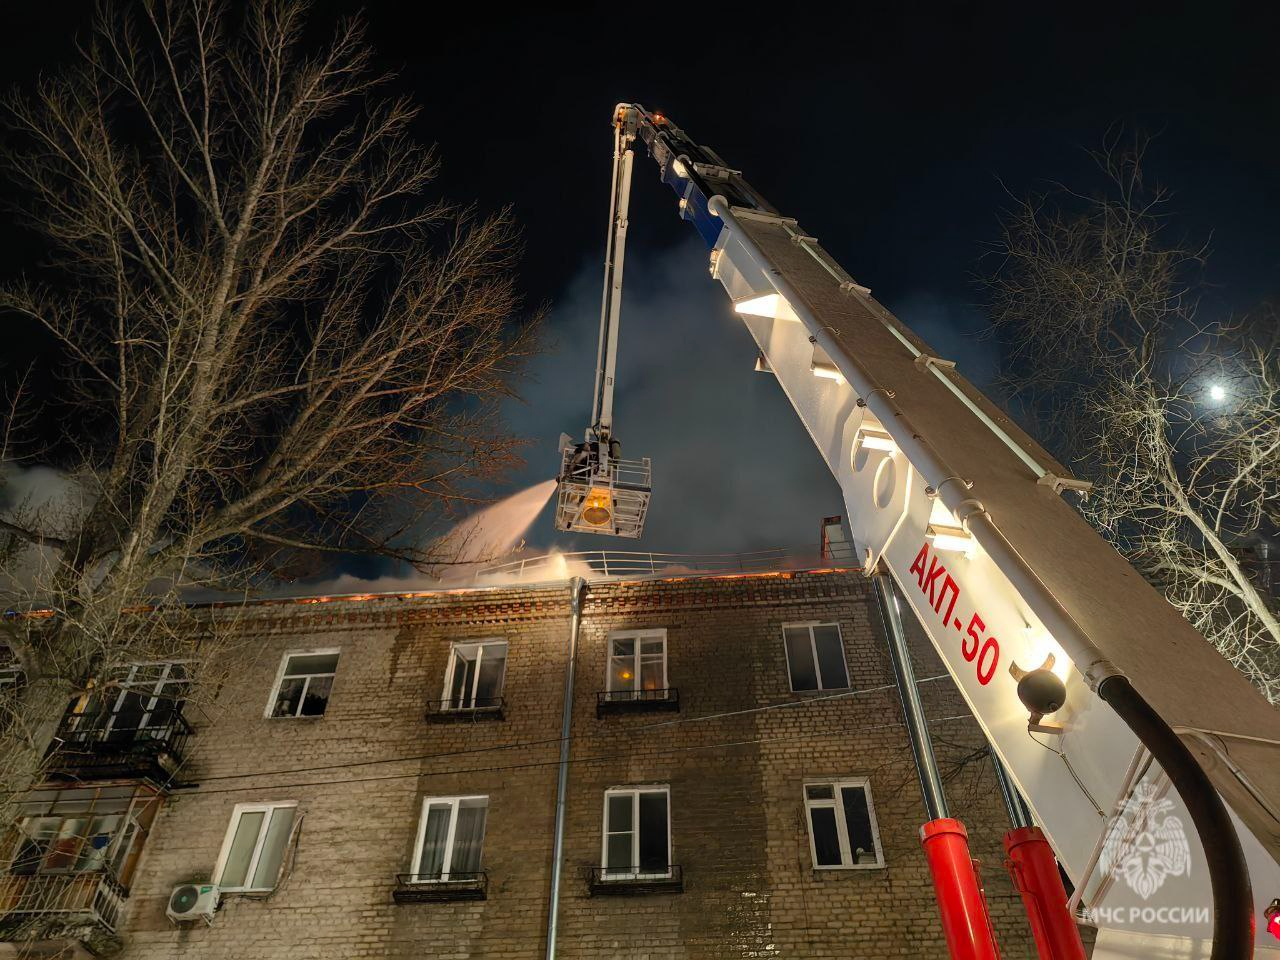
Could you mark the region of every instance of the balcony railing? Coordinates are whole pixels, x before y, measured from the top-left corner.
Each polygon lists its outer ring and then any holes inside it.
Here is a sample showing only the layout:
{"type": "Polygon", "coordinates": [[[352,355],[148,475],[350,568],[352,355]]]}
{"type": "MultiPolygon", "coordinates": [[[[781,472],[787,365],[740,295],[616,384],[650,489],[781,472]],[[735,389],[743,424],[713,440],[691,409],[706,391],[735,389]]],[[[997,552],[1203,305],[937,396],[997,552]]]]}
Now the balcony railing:
{"type": "Polygon", "coordinates": [[[66,926],[95,926],[111,933],[115,932],[119,924],[128,892],[108,870],[83,873],[56,873],[0,876],[0,926],[7,935],[28,924],[56,923],[66,926]]]}
{"type": "Polygon", "coordinates": [[[589,867],[587,879],[589,894],[594,895],[635,895],[673,893],[682,893],[684,888],[682,866],[673,864],[665,868],[631,871],[602,867],[589,867]]]}
{"type": "Polygon", "coordinates": [[[428,701],[426,719],[437,722],[495,720],[502,720],[505,716],[505,700],[501,697],[493,698],[476,698],[467,705],[459,706],[454,700],[428,701]]]}
{"type": "Polygon", "coordinates": [[[406,903],[479,900],[487,899],[488,876],[486,872],[463,872],[453,871],[448,874],[397,874],[393,897],[396,903],[406,903]]]}
{"type": "Polygon", "coordinates": [[[633,712],[666,711],[679,711],[680,705],[678,688],[662,688],[646,690],[618,690],[597,692],[597,717],[613,714],[633,712]]]}
{"type": "Polygon", "coordinates": [[[49,749],[48,755],[51,769],[85,774],[166,777],[172,775],[181,763],[192,728],[181,713],[175,712],[160,720],[142,725],[126,723],[118,714],[105,712],[94,714],[78,714],[67,717],[49,749]]]}

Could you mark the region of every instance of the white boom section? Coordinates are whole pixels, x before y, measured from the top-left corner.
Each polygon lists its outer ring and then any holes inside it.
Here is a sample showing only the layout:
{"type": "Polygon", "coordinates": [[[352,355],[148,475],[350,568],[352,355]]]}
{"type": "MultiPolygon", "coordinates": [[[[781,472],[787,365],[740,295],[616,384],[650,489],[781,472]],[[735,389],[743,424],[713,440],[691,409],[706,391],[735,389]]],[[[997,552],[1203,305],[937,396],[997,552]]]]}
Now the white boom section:
{"type": "Polygon", "coordinates": [[[634,129],[624,129],[624,124],[616,124],[609,226],[607,237],[596,375],[591,423],[596,439],[607,440],[612,436],[613,401],[621,308],[621,302],[633,161],[634,129]]]}
{"type": "MultiPolygon", "coordinates": [[[[792,405],[840,484],[854,537],[869,571],[882,562],[891,572],[1053,845],[1100,930],[1094,960],[1136,957],[1189,958],[1207,957],[1212,926],[1206,861],[1183,803],[1125,725],[1091,689],[1105,676],[1121,671],[1185,740],[1233,808],[1250,868],[1258,916],[1280,889],[1280,811],[1280,715],[1060,498],[1065,471],[852,279],[793,220],[728,204],[718,195],[707,206],[724,224],[711,255],[711,274],[723,284],[792,405]],[[1035,669],[1051,656],[1068,689],[1067,704],[1049,718],[1061,733],[1032,733],[1010,668],[1035,669]],[[1112,818],[1133,797],[1156,798],[1142,823],[1112,818]]],[[[1280,949],[1258,925],[1258,956],[1280,958],[1280,949]]]]}

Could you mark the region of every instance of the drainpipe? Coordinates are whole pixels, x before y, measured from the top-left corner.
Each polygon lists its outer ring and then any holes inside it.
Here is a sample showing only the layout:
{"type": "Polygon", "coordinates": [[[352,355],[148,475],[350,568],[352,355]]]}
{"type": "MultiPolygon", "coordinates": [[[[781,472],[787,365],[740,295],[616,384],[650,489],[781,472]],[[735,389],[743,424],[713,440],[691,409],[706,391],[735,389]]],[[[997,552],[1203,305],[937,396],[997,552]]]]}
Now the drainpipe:
{"type": "Polygon", "coordinates": [[[569,583],[571,618],[565,675],[553,847],[552,873],[549,899],[547,936],[545,960],[555,960],[557,947],[558,915],[562,872],[565,812],[570,753],[570,739],[576,667],[576,654],[581,622],[581,602],[586,583],[582,577],[573,577],[569,583]]]}
{"type": "Polygon", "coordinates": [[[892,578],[882,567],[872,577],[921,787],[928,820],[920,829],[920,838],[932,879],[944,936],[951,960],[1000,960],[983,888],[970,853],[966,829],[960,821],[949,817],[945,795],[911,661],[892,578]]]}

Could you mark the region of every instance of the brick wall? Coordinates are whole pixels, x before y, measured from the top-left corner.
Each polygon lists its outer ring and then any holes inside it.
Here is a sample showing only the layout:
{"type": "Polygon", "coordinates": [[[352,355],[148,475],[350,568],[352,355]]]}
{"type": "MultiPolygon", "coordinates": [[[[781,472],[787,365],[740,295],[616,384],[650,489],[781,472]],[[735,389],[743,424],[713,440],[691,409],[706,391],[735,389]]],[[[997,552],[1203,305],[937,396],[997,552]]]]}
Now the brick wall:
{"type": "MultiPolygon", "coordinates": [[[[245,612],[239,630],[251,642],[191,743],[181,778],[191,785],[168,799],[146,845],[131,893],[125,958],[188,958],[536,958],[544,952],[565,645],[569,624],[568,590],[559,586],[306,605],[267,604],[245,612]],[[267,899],[229,896],[212,924],[170,925],[163,911],[174,884],[210,876],[235,803],[296,799],[303,821],[282,885],[267,899]],[[490,878],[487,901],[396,905],[391,896],[395,875],[409,870],[423,797],[462,793],[490,797],[483,865],[490,878]],[[509,641],[503,721],[432,723],[422,719],[426,701],[440,698],[451,642],[493,637],[509,641]],[[325,647],[343,650],[328,707],[321,719],[267,719],[263,716],[283,651],[325,647]]],[[[915,832],[925,818],[873,598],[858,574],[817,573],[592,585],[584,601],[573,724],[559,949],[564,958],[944,957],[929,881],[915,832]],[[603,796],[609,786],[665,783],[671,790],[672,861],[684,867],[684,892],[643,896],[589,896],[584,873],[600,863],[603,796]],[[869,777],[885,860],[884,868],[831,872],[812,869],[802,792],[806,778],[869,777]],[[596,716],[596,692],[604,688],[609,630],[666,627],[669,683],[680,690],[681,712],[596,716]],[[812,702],[790,691],[780,625],[795,621],[839,622],[854,696],[812,702]]],[[[934,724],[956,815],[965,820],[981,859],[1005,958],[1034,957],[1029,934],[999,861],[1005,818],[988,759],[957,763],[983,745],[972,719],[934,724]]],[[[967,713],[949,679],[924,684],[926,711],[936,719],[967,713]]],[[[940,663],[918,630],[912,643],[920,678],[942,674],[940,663]]]]}

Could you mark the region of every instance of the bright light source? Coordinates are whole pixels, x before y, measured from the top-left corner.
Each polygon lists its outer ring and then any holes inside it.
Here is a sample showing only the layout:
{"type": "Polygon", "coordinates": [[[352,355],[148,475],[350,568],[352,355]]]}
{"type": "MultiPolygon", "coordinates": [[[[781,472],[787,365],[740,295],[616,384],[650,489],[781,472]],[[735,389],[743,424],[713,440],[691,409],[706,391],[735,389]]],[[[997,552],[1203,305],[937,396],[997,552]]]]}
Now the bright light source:
{"type": "Polygon", "coordinates": [[[1217,402],[1222,402],[1226,397],[1227,393],[1225,387],[1220,384],[1215,383],[1209,386],[1209,396],[1212,401],[1217,402]]]}
{"type": "Polygon", "coordinates": [[[926,538],[938,550],[962,552],[969,555],[976,545],[972,536],[962,528],[956,527],[937,526],[930,524],[926,530],[926,538]]]}
{"type": "Polygon", "coordinates": [[[734,311],[739,314],[776,319],[795,320],[799,319],[787,301],[780,295],[776,293],[771,293],[740,300],[734,304],[734,311]]]}
{"type": "Polygon", "coordinates": [[[887,432],[869,429],[862,429],[859,435],[859,443],[862,448],[892,453],[897,451],[897,445],[887,432]]]}
{"type": "Polygon", "coordinates": [[[592,489],[584,502],[581,516],[583,521],[592,526],[604,526],[610,522],[612,515],[612,508],[611,499],[607,490],[592,489]]]}
{"type": "Polygon", "coordinates": [[[688,172],[683,162],[677,157],[672,163],[672,169],[676,176],[683,178],[688,178],[688,172]]]}
{"type": "Polygon", "coordinates": [[[833,364],[829,362],[818,362],[816,361],[811,363],[811,369],[814,375],[820,378],[832,380],[838,383],[844,383],[844,378],[837,367],[833,364]]]}

